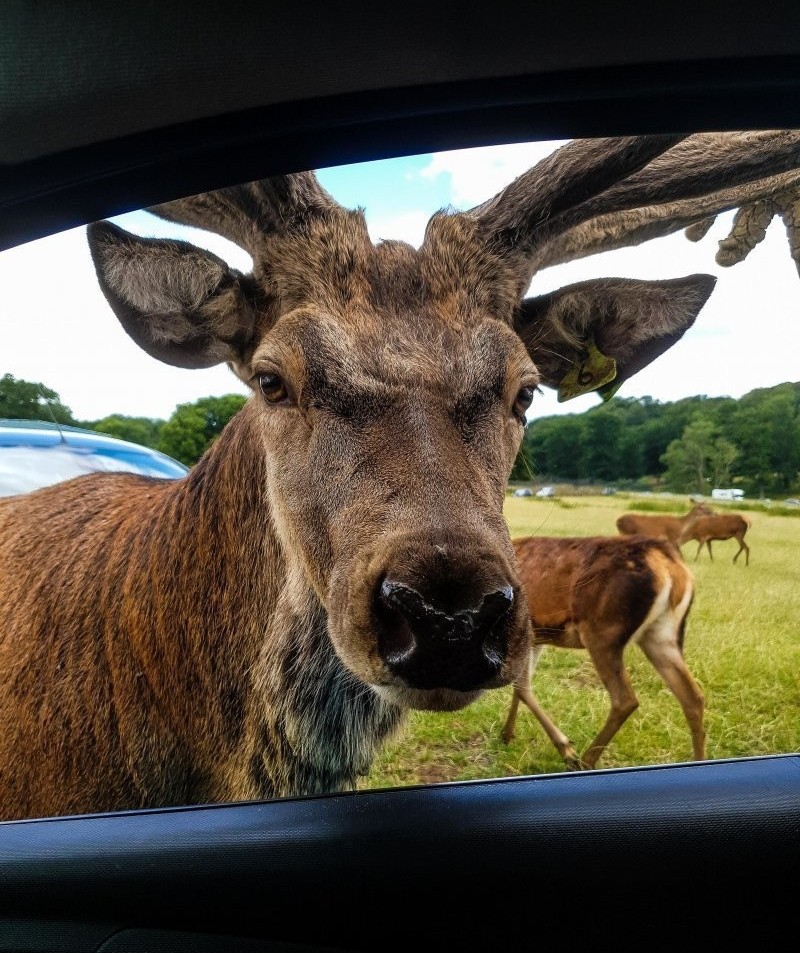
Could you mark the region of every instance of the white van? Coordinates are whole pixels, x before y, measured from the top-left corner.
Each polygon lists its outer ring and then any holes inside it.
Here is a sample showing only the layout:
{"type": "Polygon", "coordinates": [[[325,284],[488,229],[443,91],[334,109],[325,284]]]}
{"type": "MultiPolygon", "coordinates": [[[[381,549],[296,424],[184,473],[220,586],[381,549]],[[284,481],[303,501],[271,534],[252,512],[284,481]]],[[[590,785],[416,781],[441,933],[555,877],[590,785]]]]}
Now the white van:
{"type": "Polygon", "coordinates": [[[711,490],[711,499],[728,500],[738,500],[743,499],[745,495],[743,490],[735,488],[716,488],[711,490]]]}

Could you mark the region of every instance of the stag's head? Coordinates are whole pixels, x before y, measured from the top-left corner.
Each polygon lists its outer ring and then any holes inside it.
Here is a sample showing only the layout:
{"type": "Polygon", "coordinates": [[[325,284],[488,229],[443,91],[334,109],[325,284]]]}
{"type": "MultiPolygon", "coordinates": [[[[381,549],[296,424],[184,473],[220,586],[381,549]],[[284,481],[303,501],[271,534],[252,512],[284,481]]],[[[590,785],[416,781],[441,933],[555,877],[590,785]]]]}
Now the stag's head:
{"type": "MultiPolygon", "coordinates": [[[[647,170],[674,149],[680,136],[573,142],[514,182],[494,199],[468,212],[435,214],[419,250],[400,242],[371,243],[362,213],[338,206],[310,173],[284,176],[173,202],[152,209],[162,217],[212,230],[238,243],[253,256],[253,273],[241,275],[211,253],[180,241],[137,238],[106,222],[89,226],[90,243],[101,286],[125,330],[149,354],[172,365],[200,368],[226,362],[254,393],[245,410],[259,435],[269,515],[289,564],[312,586],[327,613],[329,633],[338,655],[353,673],[400,705],[441,709],[461,707],[483,690],[511,682],[527,656],[526,611],[502,508],[506,485],[523,433],[525,417],[539,383],[556,388],[582,367],[587,391],[608,384],[608,362],[616,362],[616,385],[681,337],[713,289],[713,278],[701,275],[665,282],[610,280],[583,283],[540,298],[524,298],[534,270],[592,219],[641,206],[643,194],[654,195],[647,170]],[[601,370],[584,364],[590,350],[606,357],[601,370]]],[[[654,199],[706,194],[715,175],[690,175],[682,158],[680,176],[661,174],[654,199]]]]}

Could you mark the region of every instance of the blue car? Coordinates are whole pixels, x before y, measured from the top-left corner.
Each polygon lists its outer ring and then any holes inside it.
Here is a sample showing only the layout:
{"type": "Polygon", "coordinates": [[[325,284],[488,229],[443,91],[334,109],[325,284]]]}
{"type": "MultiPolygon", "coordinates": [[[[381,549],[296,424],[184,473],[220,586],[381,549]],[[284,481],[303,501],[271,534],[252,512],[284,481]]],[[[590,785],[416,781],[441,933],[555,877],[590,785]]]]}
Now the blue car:
{"type": "Polygon", "coordinates": [[[188,468],[168,455],[147,447],[86,429],[34,420],[14,420],[0,418],[0,497],[24,493],[87,473],[101,471],[121,471],[162,478],[177,478],[187,474],[188,468]]]}

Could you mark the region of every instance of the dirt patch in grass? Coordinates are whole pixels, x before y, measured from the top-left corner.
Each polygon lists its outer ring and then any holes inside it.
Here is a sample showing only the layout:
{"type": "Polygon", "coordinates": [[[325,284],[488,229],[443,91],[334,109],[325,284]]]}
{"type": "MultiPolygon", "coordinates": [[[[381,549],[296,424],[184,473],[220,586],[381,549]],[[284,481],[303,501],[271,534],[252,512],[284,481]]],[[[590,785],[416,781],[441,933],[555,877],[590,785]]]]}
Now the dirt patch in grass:
{"type": "Polygon", "coordinates": [[[453,769],[451,764],[439,764],[431,762],[418,765],[416,773],[418,782],[422,784],[432,784],[450,781],[452,778],[453,769]]]}

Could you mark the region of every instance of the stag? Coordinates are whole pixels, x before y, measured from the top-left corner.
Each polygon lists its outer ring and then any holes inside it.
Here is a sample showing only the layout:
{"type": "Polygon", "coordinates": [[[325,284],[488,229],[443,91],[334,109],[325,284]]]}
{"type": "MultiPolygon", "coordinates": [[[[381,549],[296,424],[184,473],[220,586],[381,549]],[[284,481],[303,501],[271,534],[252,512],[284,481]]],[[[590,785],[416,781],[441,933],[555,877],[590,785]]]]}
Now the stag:
{"type": "Polygon", "coordinates": [[[750,549],[744,538],[751,524],[749,519],[739,514],[731,513],[713,513],[709,515],[701,515],[692,520],[684,528],[679,539],[679,546],[693,539],[699,542],[694,561],[698,561],[703,545],[707,547],[710,559],[714,561],[711,546],[711,541],[722,541],[734,538],[739,544],[739,548],[733,557],[734,565],[743,550],[746,563],[749,567],[749,559],[750,549]]]}
{"type": "Polygon", "coordinates": [[[632,535],[621,537],[531,537],[514,540],[519,572],[526,594],[530,616],[531,652],[528,665],[514,683],[512,699],[501,737],[508,743],[514,738],[519,702],[523,702],[532,712],[570,769],[594,768],[605,749],[639,703],[623,660],[627,646],[638,645],[681,705],[691,733],[694,759],[705,759],[704,698],[683,657],[685,626],[694,595],[694,579],[673,545],[659,538],[632,535]],[[610,709],[605,723],[582,755],[578,755],[571,741],[550,719],[532,692],[531,678],[543,648],[547,646],[586,650],[610,698],[610,709]]]}
{"type": "Polygon", "coordinates": [[[702,515],[712,515],[713,511],[703,503],[697,503],[685,514],[681,517],[675,517],[671,515],[626,513],[617,518],[616,523],[617,530],[621,534],[634,534],[643,535],[666,539],[674,545],[680,546],[681,535],[693,520],[702,515]]]}
{"type": "Polygon", "coordinates": [[[332,792],[351,788],[410,709],[455,710],[519,676],[529,656],[527,612],[503,511],[504,492],[537,384],[557,387],[572,374],[589,391],[625,380],[680,338],[711,293],[715,279],[702,275],[652,283],[608,278],[536,298],[525,297],[533,272],[546,264],[654,236],[785,187],[800,166],[800,135],[775,132],[683,137],[675,135],[572,141],[473,210],[434,214],[419,250],[400,242],[371,243],[363,214],[338,205],[310,173],[284,175],[158,205],[156,215],[219,233],[251,253],[253,272],[242,275],[213,254],[181,241],[136,237],[107,222],[92,223],[87,233],[99,283],[125,332],[154,359],[189,369],[224,363],[253,390],[250,400],[184,480],[167,482],[120,474],[90,475],[0,503],[0,814],[3,818],[332,792]],[[583,367],[589,346],[607,358],[598,378],[583,367]]]}

